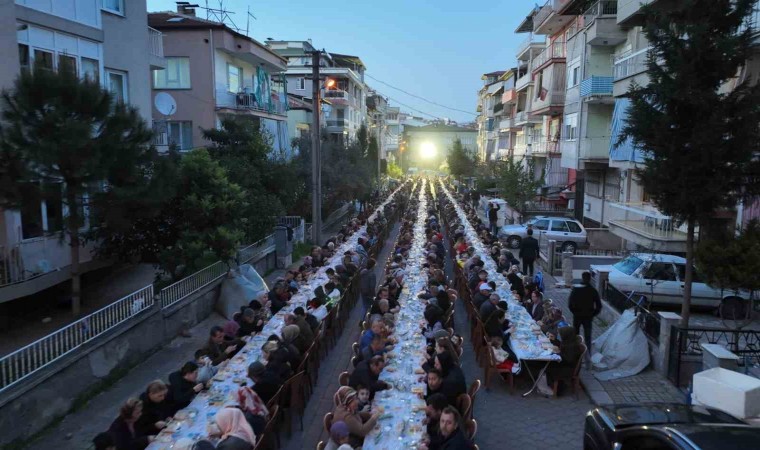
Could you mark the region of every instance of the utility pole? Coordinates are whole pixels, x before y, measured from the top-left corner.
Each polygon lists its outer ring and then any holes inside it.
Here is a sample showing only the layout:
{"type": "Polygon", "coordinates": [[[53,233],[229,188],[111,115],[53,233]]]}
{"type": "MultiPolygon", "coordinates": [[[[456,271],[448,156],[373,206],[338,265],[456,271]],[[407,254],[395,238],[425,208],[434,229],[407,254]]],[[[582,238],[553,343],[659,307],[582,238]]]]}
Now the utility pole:
{"type": "Polygon", "coordinates": [[[314,245],[321,245],[321,230],[322,226],[321,211],[321,149],[320,132],[321,92],[320,67],[321,51],[315,50],[311,50],[312,58],[312,108],[313,112],[312,123],[312,189],[312,237],[314,245]]]}

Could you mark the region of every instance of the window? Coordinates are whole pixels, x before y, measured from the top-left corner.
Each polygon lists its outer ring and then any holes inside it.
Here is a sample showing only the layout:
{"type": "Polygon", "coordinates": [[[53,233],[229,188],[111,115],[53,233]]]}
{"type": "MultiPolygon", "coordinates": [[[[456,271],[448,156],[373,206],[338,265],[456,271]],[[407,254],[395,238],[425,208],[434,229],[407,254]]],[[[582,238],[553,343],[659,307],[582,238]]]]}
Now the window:
{"type": "Polygon", "coordinates": [[[26,69],[28,70],[30,66],[30,61],[29,46],[25,44],[18,44],[19,58],[20,66],[22,70],[26,69]]]}
{"type": "Polygon", "coordinates": [[[545,219],[541,219],[543,220],[538,220],[533,223],[533,228],[544,231],[548,229],[549,225],[549,220],[545,219]]]}
{"type": "MultiPolygon", "coordinates": [[[[685,280],[685,264],[675,264],[678,271],[679,280],[682,282],[685,280]]],[[[693,278],[692,282],[697,282],[701,283],[704,282],[702,276],[694,266],[692,270],[693,278]]]]}
{"type": "Polygon", "coordinates": [[[50,70],[54,70],[53,53],[48,51],[36,49],[34,51],[34,63],[36,68],[38,66],[44,69],[50,70]]]}
{"type": "Polygon", "coordinates": [[[103,0],[103,9],[107,11],[115,13],[120,15],[124,15],[124,0],[103,0]]]}
{"type": "Polygon", "coordinates": [[[60,70],[64,67],[66,67],[70,70],[74,70],[74,73],[78,73],[77,70],[77,57],[65,54],[58,54],[58,64],[57,69],[60,70]]]}
{"type": "Polygon", "coordinates": [[[572,221],[567,221],[566,223],[568,227],[570,232],[574,233],[578,233],[583,232],[581,228],[576,222],[572,221]]]}
{"type": "Polygon", "coordinates": [[[345,112],[343,109],[339,109],[337,110],[336,110],[338,125],[338,126],[342,126],[344,124],[342,123],[345,117],[345,112]]]}
{"type": "Polygon", "coordinates": [[[618,270],[627,275],[631,275],[640,267],[643,262],[640,258],[633,256],[629,256],[629,257],[613,265],[614,268],[618,270]]]}
{"type": "Polygon", "coordinates": [[[166,70],[153,70],[154,82],[154,88],[159,89],[187,89],[191,88],[190,72],[189,61],[189,57],[166,57],[166,70]]]}
{"type": "Polygon", "coordinates": [[[538,99],[541,97],[541,92],[543,89],[542,83],[543,79],[543,70],[536,75],[535,80],[535,90],[534,95],[535,93],[535,98],[538,99]]]}
{"type": "Polygon", "coordinates": [[[580,67],[576,65],[568,68],[567,77],[568,75],[567,84],[568,88],[576,86],[580,83],[580,67]]]}
{"type": "Polygon", "coordinates": [[[572,141],[577,139],[577,113],[565,115],[564,130],[564,136],[566,141],[572,141]]]}
{"type": "Polygon", "coordinates": [[[301,77],[296,79],[296,90],[305,90],[305,78],[301,77]]]}
{"type": "Polygon", "coordinates": [[[558,232],[569,232],[568,226],[564,220],[553,220],[551,226],[551,231],[558,232]]]}
{"type": "Polygon", "coordinates": [[[108,70],[108,89],[119,102],[126,103],[128,102],[128,93],[127,74],[123,72],[113,71],[108,70]]]}
{"type": "Polygon", "coordinates": [[[663,262],[653,262],[647,269],[643,277],[643,278],[648,279],[662,281],[676,281],[676,274],[672,264],[663,262]]]}
{"type": "MultiPolygon", "coordinates": [[[[30,196],[23,201],[20,209],[21,223],[22,239],[28,239],[42,236],[44,232],[43,228],[42,211],[41,199],[35,195],[36,196],[30,196]]],[[[27,192],[37,192],[33,189],[23,190],[27,192]]]]}
{"type": "Polygon", "coordinates": [[[668,442],[666,440],[656,436],[642,436],[638,437],[630,438],[624,441],[621,447],[622,450],[672,450],[675,448],[668,442]]]}
{"type": "MultiPolygon", "coordinates": [[[[43,185],[43,197],[44,201],[43,206],[45,214],[44,215],[43,227],[45,232],[57,232],[63,230],[64,226],[63,203],[63,183],[50,183],[43,185]]],[[[80,220],[85,217],[80,215],[80,220]]]]}
{"type": "Polygon", "coordinates": [[[189,150],[193,148],[192,139],[192,121],[175,121],[168,123],[169,131],[169,144],[176,146],[178,150],[189,150]]]}
{"type": "Polygon", "coordinates": [[[227,65],[228,71],[228,88],[229,92],[236,93],[242,92],[242,68],[229,64],[227,65]]]}
{"type": "MultiPolygon", "coordinates": [[[[81,57],[81,62],[82,74],[87,77],[94,81],[100,81],[99,68],[99,61],[93,59],[81,57]]],[[[154,72],[160,72],[159,70],[154,72]]]]}

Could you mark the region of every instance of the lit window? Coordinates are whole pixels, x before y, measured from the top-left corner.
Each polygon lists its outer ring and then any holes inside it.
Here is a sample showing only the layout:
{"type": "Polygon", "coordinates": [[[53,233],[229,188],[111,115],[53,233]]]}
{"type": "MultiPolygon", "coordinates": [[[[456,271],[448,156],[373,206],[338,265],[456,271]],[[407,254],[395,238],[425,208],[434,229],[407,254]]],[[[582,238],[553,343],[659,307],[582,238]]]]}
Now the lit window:
{"type": "Polygon", "coordinates": [[[154,88],[159,89],[187,89],[191,88],[190,72],[189,61],[189,57],[166,57],[166,69],[153,71],[154,77],[154,88]]]}

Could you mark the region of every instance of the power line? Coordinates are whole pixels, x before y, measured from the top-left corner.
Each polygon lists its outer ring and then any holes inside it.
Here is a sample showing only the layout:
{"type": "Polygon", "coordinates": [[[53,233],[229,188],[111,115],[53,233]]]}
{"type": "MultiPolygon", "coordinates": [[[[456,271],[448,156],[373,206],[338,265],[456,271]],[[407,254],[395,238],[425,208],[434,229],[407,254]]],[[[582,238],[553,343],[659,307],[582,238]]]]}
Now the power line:
{"type": "Polygon", "coordinates": [[[442,118],[438,116],[428,113],[412,107],[397,100],[387,95],[386,95],[379,91],[375,90],[377,92],[381,95],[388,98],[390,100],[413,111],[426,115],[438,120],[442,120],[442,118]]]}
{"type": "Polygon", "coordinates": [[[378,79],[366,73],[365,72],[365,76],[366,76],[378,82],[408,95],[440,107],[451,110],[468,114],[475,116],[478,116],[478,114],[463,110],[443,105],[425,98],[409,92],[378,79]]]}

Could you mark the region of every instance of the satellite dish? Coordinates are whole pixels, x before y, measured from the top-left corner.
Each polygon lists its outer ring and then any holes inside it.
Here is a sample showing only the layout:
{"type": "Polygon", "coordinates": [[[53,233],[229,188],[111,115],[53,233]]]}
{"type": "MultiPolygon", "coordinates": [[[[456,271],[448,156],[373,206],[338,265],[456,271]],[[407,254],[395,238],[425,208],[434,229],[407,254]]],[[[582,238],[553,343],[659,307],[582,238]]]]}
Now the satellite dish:
{"type": "Polygon", "coordinates": [[[169,94],[165,92],[161,92],[155,95],[154,104],[157,110],[162,114],[166,116],[170,116],[174,114],[177,109],[177,105],[175,99],[169,94]]]}

